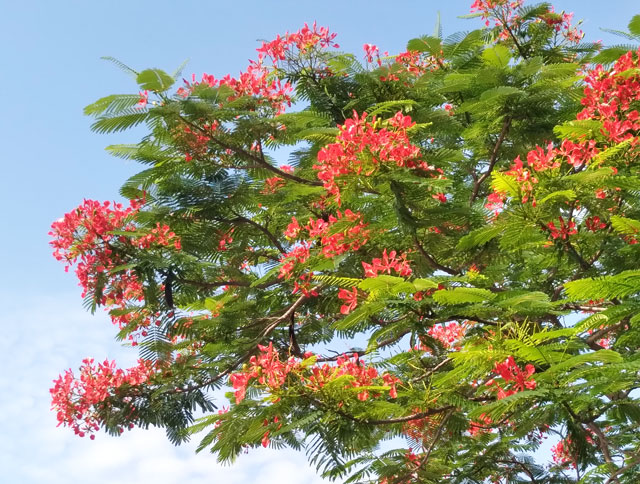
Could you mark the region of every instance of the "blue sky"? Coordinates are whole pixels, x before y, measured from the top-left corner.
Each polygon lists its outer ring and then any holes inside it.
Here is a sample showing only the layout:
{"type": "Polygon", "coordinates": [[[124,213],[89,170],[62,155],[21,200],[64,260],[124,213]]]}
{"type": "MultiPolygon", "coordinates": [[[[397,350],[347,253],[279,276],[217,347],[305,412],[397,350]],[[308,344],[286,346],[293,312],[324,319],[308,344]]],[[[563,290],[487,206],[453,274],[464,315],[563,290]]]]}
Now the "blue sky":
{"type": "MultiPolygon", "coordinates": [[[[231,484],[255,482],[287,484],[320,483],[301,455],[262,449],[243,456],[234,467],[221,468],[209,454],[194,455],[194,444],[177,449],[165,440],[163,432],[135,430],[118,439],[99,434],[95,441],[76,438],[70,430],[55,427],[55,416],[49,410],[49,389],[52,379],[68,367],[77,368],[83,357],[114,358],[125,366],[137,358],[134,351],[120,348],[113,340],[114,331],[104,314],[90,315],[82,311],[80,291],[72,274],[67,274],[51,256],[47,233],[51,222],[79,204],[84,197],[102,200],[116,199],[120,184],[138,169],[135,164],[109,157],[102,149],[108,144],[136,141],[136,132],[105,136],[89,132],[90,120],[82,115],[82,107],[107,94],[138,92],[133,80],[99,57],[111,55],[138,69],[157,67],[171,72],[187,58],[191,59],[183,74],[207,72],[219,76],[240,71],[254,55],[257,39],[266,39],[314,20],[336,32],[342,49],[361,54],[362,43],[373,43],[392,53],[403,50],[408,39],[432,31],[438,9],[441,13],[445,35],[475,28],[480,21],[455,18],[468,12],[471,0],[373,1],[246,1],[240,2],[142,0],[100,2],[35,0],[31,2],[0,0],[0,36],[2,71],[0,78],[0,138],[2,142],[0,192],[4,209],[0,241],[0,301],[3,336],[0,343],[0,466],[8,483],[140,483],[169,484],[179,480],[195,484],[223,479],[231,484]]],[[[613,40],[597,27],[622,28],[640,8],[635,0],[596,2],[562,0],[555,2],[556,10],[575,11],[590,39],[613,40]]]]}

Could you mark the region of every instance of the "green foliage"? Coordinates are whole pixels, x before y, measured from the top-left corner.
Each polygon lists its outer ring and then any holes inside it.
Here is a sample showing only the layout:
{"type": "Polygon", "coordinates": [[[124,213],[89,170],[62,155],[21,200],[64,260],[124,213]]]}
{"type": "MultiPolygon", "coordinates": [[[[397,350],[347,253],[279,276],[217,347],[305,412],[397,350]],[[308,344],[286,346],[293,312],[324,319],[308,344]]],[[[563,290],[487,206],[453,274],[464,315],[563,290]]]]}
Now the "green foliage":
{"type": "MultiPolygon", "coordinates": [[[[565,40],[561,16],[544,4],[519,7],[515,24],[492,27],[500,8],[492,13],[490,28],[443,37],[439,19],[433,34],[410,39],[406,56],[362,64],[352,55],[313,45],[290,47],[275,66],[263,58],[264,86],[249,93],[232,82],[201,82],[173,91],[176,77],[156,68],[136,71],[114,59],[107,58],[136,79],[137,89],[150,91],[150,104],[140,103],[141,94],[107,95],[84,109],[97,133],[118,133],[137,126],[147,131],[140,143],[111,145],[106,149],[116,157],[142,163],[145,168],[123,184],[122,195],[145,203],[116,228],[91,240],[86,226],[75,231],[71,250],[102,252],[118,262],[111,265],[90,258],[85,305],[92,311],[104,304],[120,327],[119,340],[135,341],[142,357],[156,365],[148,381],[114,389],[94,410],[106,430],[117,435],[125,424],[164,427],[171,442],[179,443],[197,433],[201,439],[198,451],[211,450],[221,461],[233,462],[241,452],[261,445],[302,450],[323,476],[348,482],[540,482],[631,482],[638,469],[640,306],[639,244],[640,216],[637,128],[614,140],[601,115],[579,120],[586,72],[593,61],[612,62],[623,53],[618,46],[597,53],[595,46],[565,40]],[[565,439],[573,462],[542,465],[538,452],[542,435],[565,439]],[[215,404],[229,410],[216,412],[211,390],[235,387],[215,404]],[[271,90],[288,82],[294,87],[290,100],[271,90]],[[383,453],[381,442],[399,447],[383,453]],[[168,241],[158,235],[167,226],[168,241]],[[586,145],[597,148],[588,158],[586,145]]],[[[624,36],[633,41],[640,37],[640,16],[634,16],[624,36]]],[[[615,74],[627,83],[640,77],[633,67],[615,74]]]]}
{"type": "Polygon", "coordinates": [[[158,69],[146,69],[139,73],[136,80],[142,89],[158,92],[163,92],[170,88],[174,82],[174,78],[163,71],[158,69]]]}

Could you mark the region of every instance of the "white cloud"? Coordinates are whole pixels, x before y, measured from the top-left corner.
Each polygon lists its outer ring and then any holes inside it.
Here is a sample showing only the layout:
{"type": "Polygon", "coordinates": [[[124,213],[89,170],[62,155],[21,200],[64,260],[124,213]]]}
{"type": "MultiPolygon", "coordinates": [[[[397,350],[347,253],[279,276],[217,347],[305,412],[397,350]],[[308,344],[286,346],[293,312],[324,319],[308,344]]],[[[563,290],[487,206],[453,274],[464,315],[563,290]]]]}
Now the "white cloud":
{"type": "Polygon", "coordinates": [[[114,330],[104,313],[93,316],[83,311],[77,294],[61,294],[56,297],[40,299],[36,307],[30,307],[24,300],[0,301],[4,309],[4,336],[0,343],[0,364],[3,370],[0,374],[0,462],[6,482],[61,484],[85,483],[102,484],[145,484],[173,484],[177,482],[196,484],[223,481],[228,484],[252,483],[259,479],[262,484],[319,484],[323,482],[307,464],[304,455],[291,451],[259,449],[242,456],[231,466],[221,466],[211,453],[195,454],[197,441],[178,447],[172,446],[161,429],[135,429],[118,438],[99,433],[94,441],[78,438],[68,429],[56,427],[55,415],[50,410],[49,388],[53,379],[67,368],[77,368],[85,356],[93,356],[97,359],[116,359],[122,367],[133,363],[137,357],[136,349],[122,348],[113,341],[114,330]]]}

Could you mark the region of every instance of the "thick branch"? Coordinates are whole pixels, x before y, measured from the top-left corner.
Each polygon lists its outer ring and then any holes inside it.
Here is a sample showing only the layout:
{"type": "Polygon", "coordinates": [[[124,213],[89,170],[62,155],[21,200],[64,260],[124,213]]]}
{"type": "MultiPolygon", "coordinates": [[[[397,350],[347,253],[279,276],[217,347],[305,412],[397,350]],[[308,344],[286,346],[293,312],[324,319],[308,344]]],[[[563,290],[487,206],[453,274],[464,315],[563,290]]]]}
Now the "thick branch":
{"type": "MultiPolygon", "coordinates": [[[[362,424],[373,425],[388,425],[408,422],[450,411],[456,408],[452,405],[448,405],[443,407],[435,408],[422,412],[416,413],[402,417],[398,417],[386,419],[362,419],[354,416],[340,409],[332,408],[331,410],[337,414],[354,422],[362,424]]],[[[323,402],[309,395],[305,395],[314,403],[323,408],[329,408],[323,402]]]]}
{"type": "Polygon", "coordinates": [[[635,456],[628,464],[620,468],[613,472],[609,478],[604,484],[610,484],[618,481],[617,476],[618,476],[626,471],[639,464],[640,464],[640,455],[635,456]]]}
{"type": "Polygon", "coordinates": [[[439,263],[429,254],[426,251],[418,239],[417,235],[414,234],[413,239],[415,245],[418,250],[421,254],[434,269],[440,270],[447,273],[451,275],[457,275],[461,273],[454,269],[445,266],[439,263]]]}
{"type": "MultiPolygon", "coordinates": [[[[604,434],[599,427],[595,422],[591,422],[587,424],[587,427],[595,433],[597,437],[599,446],[602,452],[604,458],[607,463],[613,466],[617,467],[613,461],[611,455],[608,442],[604,434]]],[[[612,478],[611,482],[620,483],[615,474],[610,478],[612,478]]]]}
{"type": "Polygon", "coordinates": [[[488,170],[480,176],[474,184],[473,190],[471,195],[470,204],[473,204],[479,193],[480,188],[482,184],[491,174],[498,160],[498,154],[511,126],[512,117],[510,115],[505,117],[501,131],[494,147],[489,162],[488,170]]]}

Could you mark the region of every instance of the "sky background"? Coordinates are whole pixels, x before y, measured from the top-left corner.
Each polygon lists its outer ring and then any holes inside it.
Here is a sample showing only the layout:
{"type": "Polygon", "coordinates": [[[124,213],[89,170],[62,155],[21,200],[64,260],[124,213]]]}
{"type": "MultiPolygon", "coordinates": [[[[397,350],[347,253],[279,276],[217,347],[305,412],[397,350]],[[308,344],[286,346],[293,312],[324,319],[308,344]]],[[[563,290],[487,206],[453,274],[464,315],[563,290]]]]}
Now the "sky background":
{"type": "MultiPolygon", "coordinates": [[[[82,115],[83,106],[111,93],[137,93],[135,81],[100,56],[114,56],[137,70],[155,67],[171,72],[189,57],[184,76],[206,72],[219,77],[245,69],[260,39],[269,39],[315,21],[337,33],[341,49],[361,55],[363,43],[372,43],[393,54],[403,50],[408,39],[432,32],[439,9],[445,35],[479,27],[480,19],[464,20],[455,17],[468,13],[471,0],[379,1],[375,0],[307,1],[135,1],[0,1],[0,198],[4,209],[0,231],[0,320],[3,336],[0,340],[0,468],[7,483],[138,483],[171,484],[179,481],[194,484],[223,480],[227,483],[296,484],[321,483],[300,453],[259,449],[241,457],[233,467],[221,467],[209,453],[195,454],[195,442],[176,449],[166,439],[162,430],[134,430],[117,439],[99,433],[95,441],[75,437],[70,429],[56,428],[55,415],[49,410],[51,381],[67,368],[76,369],[84,357],[115,359],[124,367],[136,360],[135,349],[121,348],[113,339],[116,332],[104,314],[91,315],[83,311],[76,278],[51,256],[47,233],[51,223],[86,199],[118,200],[118,187],[139,168],[135,164],[110,157],[103,150],[108,144],[136,142],[142,131],[100,136],[89,132],[91,120],[82,115]]],[[[556,0],[556,10],[574,11],[590,40],[603,39],[607,44],[620,42],[597,28],[624,28],[632,15],[640,12],[637,0],[584,1],[556,0]]]]}

